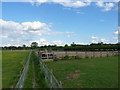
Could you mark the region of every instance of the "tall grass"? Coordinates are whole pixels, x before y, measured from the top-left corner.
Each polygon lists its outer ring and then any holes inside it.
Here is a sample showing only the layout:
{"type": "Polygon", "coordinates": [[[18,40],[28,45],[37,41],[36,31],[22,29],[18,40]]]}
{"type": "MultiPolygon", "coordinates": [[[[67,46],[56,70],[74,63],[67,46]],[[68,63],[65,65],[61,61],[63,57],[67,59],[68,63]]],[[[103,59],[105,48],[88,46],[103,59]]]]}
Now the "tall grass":
{"type": "Polygon", "coordinates": [[[48,88],[46,83],[43,70],[42,70],[37,57],[35,53],[36,52],[32,52],[30,62],[28,71],[24,86],[24,88],[44,88],[48,88]],[[34,83],[34,87],[33,86],[34,83]],[[35,65],[32,65],[33,64],[35,65]]]}

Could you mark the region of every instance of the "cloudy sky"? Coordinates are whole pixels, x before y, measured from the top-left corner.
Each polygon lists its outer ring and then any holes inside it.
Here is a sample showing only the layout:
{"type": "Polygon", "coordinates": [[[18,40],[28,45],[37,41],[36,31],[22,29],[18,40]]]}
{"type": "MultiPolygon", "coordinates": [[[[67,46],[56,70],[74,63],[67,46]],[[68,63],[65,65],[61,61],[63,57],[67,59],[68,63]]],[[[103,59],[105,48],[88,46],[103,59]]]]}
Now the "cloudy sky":
{"type": "Polygon", "coordinates": [[[107,43],[117,43],[118,41],[118,33],[119,35],[118,26],[118,3],[116,2],[106,2],[100,1],[94,2],[90,2],[90,0],[85,0],[88,2],[82,2],[79,0],[36,0],[36,3],[32,0],[28,0],[25,2],[7,2],[7,0],[4,2],[0,3],[2,10],[2,16],[0,19],[0,31],[2,31],[2,35],[1,33],[0,38],[2,41],[2,45],[5,46],[15,45],[17,46],[25,44],[29,46],[31,42],[35,41],[39,43],[39,45],[55,45],[53,44],[60,45],[70,44],[74,42],[78,44],[86,44],[102,42],[107,43]]]}

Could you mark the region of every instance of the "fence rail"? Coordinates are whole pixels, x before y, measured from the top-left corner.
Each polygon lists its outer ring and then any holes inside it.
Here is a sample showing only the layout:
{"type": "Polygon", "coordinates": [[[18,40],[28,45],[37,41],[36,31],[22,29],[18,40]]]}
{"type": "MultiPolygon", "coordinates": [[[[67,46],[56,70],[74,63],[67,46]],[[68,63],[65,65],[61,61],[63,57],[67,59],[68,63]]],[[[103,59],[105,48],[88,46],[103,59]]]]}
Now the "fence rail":
{"type": "Polygon", "coordinates": [[[58,88],[63,89],[62,86],[55,77],[52,72],[53,71],[50,71],[46,65],[42,62],[42,60],[38,54],[37,55],[38,59],[41,67],[44,72],[45,78],[45,79],[47,82],[50,88],[58,88]]]}
{"type": "Polygon", "coordinates": [[[63,57],[67,55],[68,56],[78,56],[83,58],[86,57],[98,57],[111,56],[118,55],[118,51],[53,51],[54,55],[59,58],[63,57]]]}
{"type": "Polygon", "coordinates": [[[30,60],[31,53],[32,51],[29,53],[28,59],[25,65],[22,73],[19,80],[18,81],[15,87],[16,88],[23,88],[25,79],[27,74],[29,64],[30,60]]]}

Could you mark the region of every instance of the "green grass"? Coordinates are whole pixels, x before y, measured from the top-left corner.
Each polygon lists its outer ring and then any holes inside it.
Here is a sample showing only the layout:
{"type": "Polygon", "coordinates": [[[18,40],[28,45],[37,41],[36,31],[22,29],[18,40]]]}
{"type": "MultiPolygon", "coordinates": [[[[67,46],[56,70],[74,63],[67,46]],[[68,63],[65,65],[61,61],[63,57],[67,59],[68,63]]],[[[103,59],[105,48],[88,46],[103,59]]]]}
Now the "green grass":
{"type": "Polygon", "coordinates": [[[118,57],[116,56],[113,56],[109,57],[95,58],[89,59],[91,58],[83,59],[78,59],[66,60],[62,60],[50,62],[46,62],[46,66],[47,65],[49,69],[52,69],[54,74],[58,80],[62,82],[62,86],[65,88],[118,88],[118,57]]]}
{"type": "Polygon", "coordinates": [[[33,83],[33,72],[32,63],[33,57],[31,55],[29,64],[28,69],[28,70],[25,81],[24,86],[24,88],[32,88],[33,84],[32,81],[33,83]]]}
{"type": "Polygon", "coordinates": [[[2,89],[2,51],[0,49],[0,90],[2,89]]]}
{"type": "Polygon", "coordinates": [[[33,88],[33,82],[34,84],[34,88],[48,88],[48,87],[45,80],[44,73],[40,66],[38,59],[35,54],[35,52],[32,52],[31,59],[30,60],[29,67],[27,75],[24,86],[24,88],[33,88]],[[33,61],[34,67],[32,64],[33,61]],[[34,76],[33,74],[34,72],[34,76]]]}
{"type": "Polygon", "coordinates": [[[28,59],[29,51],[3,51],[2,54],[2,88],[8,88],[15,87],[16,84],[19,79],[20,75],[21,75],[22,71],[27,59],[28,59]]]}

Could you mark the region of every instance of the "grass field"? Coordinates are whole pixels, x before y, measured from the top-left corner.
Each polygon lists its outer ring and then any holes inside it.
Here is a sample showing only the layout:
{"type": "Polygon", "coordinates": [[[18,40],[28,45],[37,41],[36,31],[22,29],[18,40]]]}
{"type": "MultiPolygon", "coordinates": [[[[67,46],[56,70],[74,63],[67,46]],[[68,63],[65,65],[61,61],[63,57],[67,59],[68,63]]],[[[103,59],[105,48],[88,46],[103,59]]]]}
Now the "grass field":
{"type": "Polygon", "coordinates": [[[112,56],[110,57],[96,58],[90,59],[90,58],[85,59],[71,60],[62,60],[50,62],[45,62],[49,69],[52,69],[54,74],[58,80],[62,82],[62,86],[65,88],[117,88],[118,86],[118,57],[116,56],[112,56]]]}
{"type": "Polygon", "coordinates": [[[2,54],[2,88],[8,88],[15,87],[16,84],[21,74],[23,68],[25,64],[27,59],[28,59],[29,51],[3,51],[2,54]]]}

